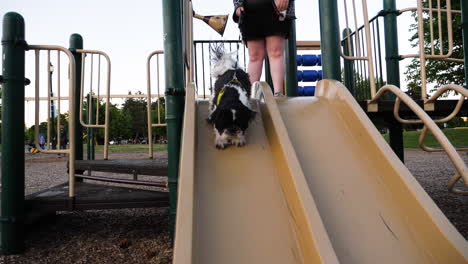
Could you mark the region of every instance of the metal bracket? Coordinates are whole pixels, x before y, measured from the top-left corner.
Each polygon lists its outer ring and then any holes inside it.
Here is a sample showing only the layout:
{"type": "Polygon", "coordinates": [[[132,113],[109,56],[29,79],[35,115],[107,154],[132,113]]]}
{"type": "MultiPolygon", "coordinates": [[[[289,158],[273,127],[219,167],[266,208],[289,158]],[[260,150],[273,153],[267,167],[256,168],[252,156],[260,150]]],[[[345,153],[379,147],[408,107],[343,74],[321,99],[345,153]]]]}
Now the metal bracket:
{"type": "Polygon", "coordinates": [[[394,14],[398,16],[401,14],[399,10],[391,9],[385,9],[381,10],[378,14],[378,16],[385,16],[390,14],[394,14]]]}
{"type": "Polygon", "coordinates": [[[378,112],[378,103],[370,103],[370,100],[368,100],[367,103],[367,112],[378,112]]]}
{"type": "Polygon", "coordinates": [[[386,56],[385,59],[388,60],[398,60],[400,61],[405,59],[400,55],[398,56],[386,56]]]}
{"type": "Polygon", "coordinates": [[[5,222],[14,223],[20,222],[18,218],[14,217],[0,217],[0,222],[5,223],[5,222]]]}
{"type": "Polygon", "coordinates": [[[185,90],[168,89],[165,93],[166,96],[185,96],[186,94],[185,90]]]}
{"type": "MultiPolygon", "coordinates": [[[[1,75],[0,76],[0,84],[4,84],[7,81],[21,81],[21,80],[14,78],[6,78],[1,75]]],[[[32,82],[27,78],[25,78],[24,81],[24,83],[26,86],[30,84],[32,82]]]]}
{"type": "Polygon", "coordinates": [[[427,111],[435,111],[435,105],[434,103],[430,103],[426,104],[425,102],[424,106],[424,110],[427,111]]]}

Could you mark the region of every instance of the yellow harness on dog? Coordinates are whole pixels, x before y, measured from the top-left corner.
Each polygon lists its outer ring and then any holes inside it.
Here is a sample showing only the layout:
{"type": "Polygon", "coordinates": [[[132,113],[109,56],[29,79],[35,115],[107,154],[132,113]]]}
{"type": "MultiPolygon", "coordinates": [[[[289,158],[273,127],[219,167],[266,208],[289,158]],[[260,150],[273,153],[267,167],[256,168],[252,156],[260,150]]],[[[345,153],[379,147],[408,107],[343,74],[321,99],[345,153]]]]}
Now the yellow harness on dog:
{"type": "Polygon", "coordinates": [[[225,92],[225,88],[232,85],[236,85],[241,86],[241,84],[239,80],[234,76],[234,79],[233,79],[224,86],[219,93],[217,97],[216,104],[217,105],[219,105],[222,98],[223,97],[225,92]]]}

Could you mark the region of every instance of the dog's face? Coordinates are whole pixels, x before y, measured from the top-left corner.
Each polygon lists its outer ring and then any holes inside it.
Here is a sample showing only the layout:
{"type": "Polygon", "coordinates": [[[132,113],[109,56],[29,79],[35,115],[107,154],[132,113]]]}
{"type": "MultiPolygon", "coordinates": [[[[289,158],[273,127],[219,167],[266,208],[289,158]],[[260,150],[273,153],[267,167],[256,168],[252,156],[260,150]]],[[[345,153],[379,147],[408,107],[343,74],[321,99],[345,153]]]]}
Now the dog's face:
{"type": "Polygon", "coordinates": [[[239,147],[244,146],[246,142],[245,134],[250,122],[254,117],[256,113],[240,103],[232,105],[218,107],[211,115],[207,121],[213,125],[216,137],[215,144],[218,149],[223,149],[229,145],[235,145],[239,147]]]}
{"type": "Polygon", "coordinates": [[[243,135],[248,127],[249,123],[253,118],[256,112],[254,112],[242,104],[238,103],[230,106],[225,106],[219,107],[212,113],[208,121],[215,126],[214,127],[219,135],[232,136],[243,135]]]}

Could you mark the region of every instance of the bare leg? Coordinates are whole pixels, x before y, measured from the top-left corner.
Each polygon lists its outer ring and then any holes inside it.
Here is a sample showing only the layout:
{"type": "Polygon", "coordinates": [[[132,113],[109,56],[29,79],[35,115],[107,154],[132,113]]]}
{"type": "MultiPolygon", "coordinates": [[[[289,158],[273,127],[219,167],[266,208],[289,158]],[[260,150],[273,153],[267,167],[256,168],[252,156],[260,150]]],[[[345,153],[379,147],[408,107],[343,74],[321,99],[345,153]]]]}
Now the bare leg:
{"type": "Polygon", "coordinates": [[[270,64],[270,69],[274,88],[276,93],[283,93],[283,90],[285,73],[284,56],[285,38],[281,36],[270,36],[266,38],[266,46],[269,60],[270,64]]]}
{"type": "Polygon", "coordinates": [[[248,47],[249,59],[248,69],[248,73],[250,77],[250,81],[252,84],[257,81],[259,81],[262,73],[264,57],[265,57],[265,39],[262,39],[258,40],[252,40],[247,42],[248,47]]]}

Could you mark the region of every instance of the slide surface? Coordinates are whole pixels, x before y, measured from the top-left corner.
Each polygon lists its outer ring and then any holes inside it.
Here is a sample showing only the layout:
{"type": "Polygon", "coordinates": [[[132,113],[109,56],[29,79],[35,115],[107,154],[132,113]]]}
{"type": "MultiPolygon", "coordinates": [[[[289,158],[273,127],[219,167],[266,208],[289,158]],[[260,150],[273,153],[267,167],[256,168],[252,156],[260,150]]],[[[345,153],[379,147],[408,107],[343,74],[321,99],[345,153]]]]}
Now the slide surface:
{"type": "Polygon", "coordinates": [[[213,128],[206,124],[208,101],[195,102],[195,94],[188,89],[187,93],[181,158],[178,209],[174,260],[175,264],[188,263],[359,263],[466,263],[468,259],[468,244],[449,222],[387,145],[365,114],[342,85],[336,82],[322,81],[317,88],[316,97],[274,99],[265,85],[258,85],[263,99],[252,102],[258,113],[249,129],[248,145],[242,148],[231,147],[223,151],[215,150],[213,128]]]}

